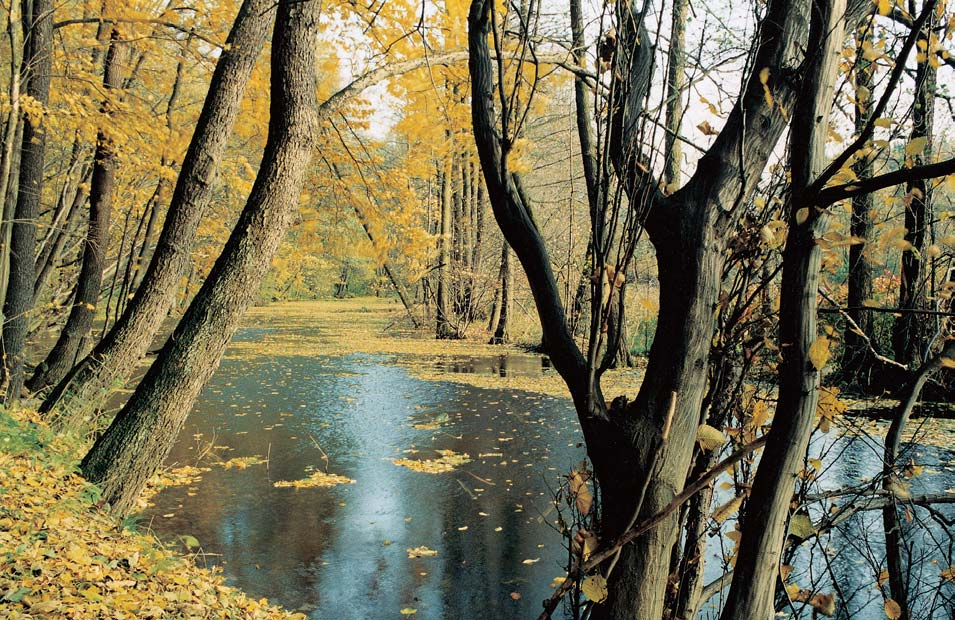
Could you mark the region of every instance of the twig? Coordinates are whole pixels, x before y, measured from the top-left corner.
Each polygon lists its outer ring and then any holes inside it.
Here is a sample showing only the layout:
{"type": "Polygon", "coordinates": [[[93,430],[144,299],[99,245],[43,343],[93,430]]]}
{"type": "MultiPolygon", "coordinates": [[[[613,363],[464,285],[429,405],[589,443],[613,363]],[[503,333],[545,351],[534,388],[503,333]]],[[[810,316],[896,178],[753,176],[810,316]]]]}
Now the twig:
{"type": "Polygon", "coordinates": [[[873,344],[870,338],[852,317],[844,310],[838,307],[838,304],[820,287],[819,292],[821,296],[835,307],[839,314],[841,314],[859,336],[863,339],[866,344],[868,349],[877,360],[885,364],[903,369],[908,370],[907,366],[884,356],[878,353],[873,344]]]}
{"type": "Polygon", "coordinates": [[[616,539],[612,541],[603,549],[595,551],[583,566],[576,566],[550,598],[544,601],[544,610],[537,620],[549,620],[558,603],[580,577],[586,574],[613,555],[621,548],[653,528],[697,493],[708,486],[716,477],[740,461],[752,452],[764,446],[768,438],[764,436],[741,448],[699,477],[696,481],[685,487],[683,491],[660,511],[643,522],[627,531],[616,539]]]}

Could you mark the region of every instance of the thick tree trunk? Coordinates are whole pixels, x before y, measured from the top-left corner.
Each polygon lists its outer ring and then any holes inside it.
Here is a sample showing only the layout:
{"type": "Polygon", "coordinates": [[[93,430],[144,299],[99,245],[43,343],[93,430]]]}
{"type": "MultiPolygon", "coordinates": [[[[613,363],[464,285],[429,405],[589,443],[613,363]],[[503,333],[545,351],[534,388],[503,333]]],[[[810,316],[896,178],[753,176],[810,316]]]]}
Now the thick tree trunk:
{"type": "MultiPolygon", "coordinates": [[[[898,308],[905,309],[924,309],[926,305],[924,254],[931,207],[931,184],[922,179],[908,183],[906,190],[904,225],[906,230],[905,239],[909,246],[902,251],[898,308]]],[[[932,130],[934,122],[934,106],[937,69],[927,60],[928,54],[920,51],[916,69],[915,84],[915,100],[912,112],[912,128],[910,140],[923,139],[927,140],[924,150],[911,156],[911,166],[919,166],[932,160],[932,130]]],[[[916,369],[923,361],[924,349],[930,330],[927,323],[919,314],[903,312],[895,318],[892,337],[895,360],[916,369]]],[[[919,50],[930,49],[929,34],[937,20],[933,15],[919,37],[917,45],[919,50]]]]}
{"type": "Polygon", "coordinates": [[[155,252],[136,294],[122,316],[90,355],[86,356],[53,390],[41,407],[59,426],[69,426],[93,413],[111,392],[127,380],[142,358],[176,300],[179,283],[189,264],[190,253],[198,223],[211,197],[216,170],[231,133],[249,76],[268,33],[275,2],[269,0],[244,0],[212,78],[204,105],[182,166],[155,252]]]}
{"type": "MultiPolygon", "coordinates": [[[[36,223],[42,198],[44,157],[46,132],[42,119],[27,116],[24,120],[20,161],[18,189],[10,249],[10,273],[3,311],[3,365],[6,390],[5,402],[10,403],[19,399],[24,380],[24,352],[29,324],[29,314],[33,306],[36,271],[36,223]]],[[[32,0],[32,9],[28,18],[29,30],[25,33],[24,72],[22,79],[26,94],[45,107],[49,100],[50,78],[52,63],[52,32],[54,4],[50,0],[32,0]]]]}
{"type": "Polygon", "coordinates": [[[126,406],[82,461],[81,470],[90,481],[99,484],[114,514],[128,514],[149,476],[162,464],[202,387],[212,375],[245,310],[253,302],[259,286],[286,231],[292,221],[312,155],[316,113],[315,48],[314,37],[320,5],[316,0],[280,0],[273,39],[269,136],[258,175],[246,205],[224,249],[196,297],[126,406]]]}
{"type": "MultiPolygon", "coordinates": [[[[63,379],[83,352],[83,346],[91,330],[99,298],[107,250],[116,159],[114,146],[105,129],[101,128],[97,135],[90,189],[90,208],[89,223],[82,263],[69,316],[55,345],[27,383],[27,387],[34,392],[56,383],[63,379]]],[[[114,91],[122,85],[122,74],[118,55],[120,51],[117,32],[114,28],[110,35],[110,43],[105,57],[103,85],[106,92],[114,91]]],[[[108,116],[113,103],[108,99],[103,102],[102,109],[108,116]]]]}
{"type": "MultiPolygon", "coordinates": [[[[866,301],[871,300],[873,292],[872,268],[868,253],[867,245],[872,236],[873,225],[870,213],[874,205],[873,194],[866,193],[853,198],[850,234],[865,243],[851,245],[849,249],[847,315],[858,325],[858,330],[847,322],[843,333],[844,350],[841,366],[842,377],[845,382],[868,388],[872,383],[872,373],[875,360],[865,339],[858,331],[871,337],[873,324],[872,313],[861,309],[866,301]]],[[[855,68],[855,125],[857,134],[862,131],[869,119],[874,82],[873,78],[874,68],[873,63],[863,57],[863,42],[871,42],[873,25],[868,22],[857,31],[857,56],[855,68]]],[[[853,170],[858,178],[870,178],[874,171],[873,163],[870,157],[863,157],[854,165],[853,170]]]]}

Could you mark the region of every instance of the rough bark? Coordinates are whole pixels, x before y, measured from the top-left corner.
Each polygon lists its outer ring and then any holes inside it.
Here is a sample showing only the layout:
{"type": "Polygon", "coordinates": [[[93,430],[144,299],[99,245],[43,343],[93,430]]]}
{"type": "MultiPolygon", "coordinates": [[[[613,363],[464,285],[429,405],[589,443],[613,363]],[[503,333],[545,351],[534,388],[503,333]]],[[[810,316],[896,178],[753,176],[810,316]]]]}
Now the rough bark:
{"type": "Polygon", "coordinates": [[[499,275],[500,283],[500,296],[496,313],[496,320],[493,334],[488,344],[504,344],[509,342],[509,317],[511,310],[513,290],[513,269],[510,258],[510,249],[505,241],[502,246],[501,263],[499,275]]]}
{"type": "MultiPolygon", "coordinates": [[[[689,467],[707,375],[706,369],[727,230],[734,226],[787,122],[779,108],[792,104],[793,88],[787,77],[804,44],[809,2],[771,2],[761,26],[753,66],[771,68],[769,85],[781,106],[765,106],[764,88],[756,73],[750,76],[722,131],[685,187],[665,198],[654,191],[658,186],[637,163],[643,99],[649,84],[649,51],[637,43],[649,39],[639,19],[639,4],[619,3],[627,19],[619,27],[616,73],[628,81],[619,110],[615,109],[617,165],[633,206],[650,202],[647,230],[656,249],[660,282],[660,317],[643,384],[635,403],[607,411],[595,365],[589,365],[568,330],[546,249],[520,190],[519,179],[508,170],[503,152],[510,137],[496,129],[498,114],[507,118],[507,110],[495,111],[493,72],[487,38],[491,6],[483,0],[474,0],[469,19],[473,127],[495,217],[528,276],[551,359],[570,389],[602,494],[604,515],[600,535],[612,537],[633,521],[638,489],[651,478],[638,518],[656,514],[683,488],[689,467]],[[651,462],[676,392],[669,446],[654,469],[651,462]]],[[[623,550],[610,580],[610,599],[593,610],[596,618],[662,617],[671,548],[677,535],[676,516],[671,514],[623,550]]]]}
{"type": "MultiPolygon", "coordinates": [[[[866,246],[872,235],[873,226],[870,213],[874,205],[873,194],[866,193],[853,198],[850,231],[851,236],[861,239],[863,243],[850,246],[848,268],[848,315],[865,335],[872,336],[873,314],[864,310],[863,302],[870,300],[873,294],[872,269],[866,246]]],[[[848,321],[843,334],[844,350],[841,367],[843,381],[860,385],[865,388],[870,386],[874,360],[865,338],[848,321]]],[[[857,133],[862,131],[869,119],[871,104],[871,94],[867,97],[861,93],[873,93],[874,82],[873,78],[874,68],[872,62],[863,57],[863,41],[872,41],[872,24],[865,24],[857,32],[857,54],[854,78],[856,92],[855,103],[855,125],[857,133]]],[[[858,178],[870,178],[874,173],[872,158],[863,157],[852,167],[858,178]]]]}
{"type": "Polygon", "coordinates": [[[788,236],[784,252],[779,315],[779,347],[783,358],[779,367],[779,393],[777,408],[765,451],[758,467],[745,516],[732,584],[721,616],[722,620],[747,620],[772,617],[774,610],[774,596],[796,475],[802,466],[816,412],[821,365],[828,356],[828,340],[816,338],[817,294],[822,251],[816,241],[826,230],[828,213],[815,207],[814,194],[809,188],[825,166],[825,149],[840,54],[845,38],[846,0],[814,0],[812,4],[806,65],[799,96],[793,109],[793,124],[801,130],[792,132],[790,139],[790,165],[791,175],[788,236]]]}
{"type": "Polygon", "coordinates": [[[190,253],[197,226],[211,197],[216,171],[232,130],[249,76],[268,33],[274,3],[270,0],[245,0],[240,9],[210,83],[209,90],[183,163],[153,257],[135,296],[120,319],[91,353],[82,360],[51,392],[41,407],[41,412],[49,414],[58,425],[68,426],[93,413],[109,393],[129,377],[142,358],[176,300],[178,285],[189,264],[190,253]]]}
{"type": "MultiPolygon", "coordinates": [[[[931,185],[920,179],[907,183],[904,218],[906,249],[902,251],[898,307],[906,309],[926,308],[926,294],[924,256],[931,206],[931,185]]],[[[912,112],[912,129],[909,140],[927,139],[925,150],[910,157],[914,168],[932,160],[932,135],[937,69],[928,62],[926,53],[919,51],[916,69],[915,82],[915,100],[912,112]]],[[[918,367],[923,362],[923,349],[928,336],[927,322],[916,314],[904,313],[895,319],[892,337],[895,360],[912,368],[918,367]]],[[[917,44],[919,50],[929,50],[929,34],[937,20],[932,16],[920,32],[917,44]]]]}
{"type": "MultiPolygon", "coordinates": [[[[42,118],[28,117],[24,119],[20,160],[17,201],[11,233],[9,280],[3,311],[3,366],[6,383],[5,402],[9,403],[19,399],[24,379],[24,352],[29,324],[29,313],[33,306],[33,292],[36,273],[36,223],[42,198],[43,172],[46,132],[42,118]]],[[[52,62],[52,43],[53,3],[49,0],[33,0],[29,18],[25,21],[30,25],[24,37],[23,75],[21,79],[26,94],[45,107],[49,100],[50,78],[52,62]]]]}
{"type": "Polygon", "coordinates": [[[196,297],[126,406],[82,461],[82,474],[102,487],[103,497],[116,515],[128,513],[148,478],[163,462],[202,387],[212,375],[245,310],[253,302],[259,286],[286,231],[293,219],[312,154],[316,115],[314,34],[321,4],[315,0],[280,0],[273,38],[269,135],[260,168],[244,210],[224,249],[196,297]]]}
{"type": "MultiPolygon", "coordinates": [[[[90,188],[89,224],[82,261],[70,313],[55,345],[26,384],[33,393],[63,379],[80,356],[85,354],[84,345],[91,331],[99,297],[105,263],[112,204],[116,159],[115,147],[105,128],[101,128],[97,135],[90,188]]],[[[122,85],[122,71],[117,55],[121,52],[118,41],[119,36],[115,28],[110,35],[110,43],[105,56],[103,84],[105,92],[115,91],[122,85]]],[[[102,104],[102,111],[108,116],[113,103],[108,97],[102,104]]]]}
{"type": "Polygon", "coordinates": [[[664,145],[665,151],[664,182],[668,188],[679,183],[682,161],[682,144],[678,138],[682,122],[686,58],[685,41],[688,6],[688,0],[674,0],[671,10],[670,42],[668,51],[666,112],[665,121],[667,132],[664,145]]]}

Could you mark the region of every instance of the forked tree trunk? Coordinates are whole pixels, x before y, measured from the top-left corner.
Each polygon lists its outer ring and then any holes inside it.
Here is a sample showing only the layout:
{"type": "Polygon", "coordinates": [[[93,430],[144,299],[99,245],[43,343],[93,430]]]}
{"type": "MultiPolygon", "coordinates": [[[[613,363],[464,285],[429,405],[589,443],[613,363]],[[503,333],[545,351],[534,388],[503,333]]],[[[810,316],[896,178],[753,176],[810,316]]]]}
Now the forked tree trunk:
{"type": "MultiPolygon", "coordinates": [[[[99,298],[107,250],[116,159],[115,147],[104,127],[97,134],[90,189],[89,225],[82,260],[70,313],[55,345],[27,383],[27,387],[34,392],[60,381],[70,370],[83,352],[82,347],[91,330],[99,298]]],[[[103,85],[106,92],[114,91],[121,86],[122,76],[117,55],[120,51],[117,32],[114,28],[110,34],[110,43],[105,57],[103,85]]],[[[102,110],[108,117],[113,103],[108,99],[102,103],[102,110]]]]}
{"type": "Polygon", "coordinates": [[[240,9],[210,83],[209,90],[182,166],[155,252],[139,288],[120,319],[91,353],[87,356],[54,388],[40,408],[41,412],[48,414],[58,426],[71,426],[94,412],[111,392],[125,382],[139,363],[175,302],[180,281],[187,268],[197,226],[211,197],[216,171],[232,130],[249,76],[268,33],[274,6],[273,0],[245,0],[240,9]]]}
{"type": "MultiPolygon", "coordinates": [[[[552,362],[569,387],[602,493],[601,539],[615,536],[633,521],[657,513],[682,489],[688,473],[707,376],[707,365],[725,241],[787,122],[777,107],[765,106],[764,87],[756,74],[749,76],[743,93],[711,150],[702,159],[687,186],[667,198],[654,191],[659,184],[642,176],[637,150],[643,98],[649,87],[650,53],[637,42],[650,40],[639,18],[640,3],[621,3],[620,13],[628,18],[619,27],[615,74],[626,80],[617,129],[618,162],[633,206],[645,198],[653,202],[646,228],[656,248],[660,279],[660,315],[644,381],[635,403],[608,412],[595,366],[591,368],[570,335],[544,243],[527,207],[517,176],[509,171],[496,118],[509,115],[494,104],[494,78],[488,42],[491,6],[486,0],[473,1],[469,18],[469,39],[473,127],[495,217],[528,276],[552,362]],[[653,458],[675,397],[669,445],[656,464],[653,458]],[[638,491],[649,477],[646,498],[636,516],[638,491]]],[[[677,515],[671,515],[622,551],[616,570],[610,576],[608,602],[595,607],[592,618],[661,618],[672,547],[677,538],[677,515]]],[[[770,1],[753,65],[774,69],[770,84],[785,106],[791,104],[792,91],[779,68],[791,61],[805,29],[807,2],[770,1]]]]}
{"type": "Polygon", "coordinates": [[[82,461],[81,470],[88,480],[99,485],[114,514],[128,514],[148,478],[163,463],[200,391],[215,370],[246,309],[251,304],[294,215],[312,154],[316,114],[315,39],[320,3],[314,0],[279,0],[273,40],[269,135],[260,168],[244,210],[224,249],[196,297],[128,403],[82,461]]]}
{"type": "MultiPolygon", "coordinates": [[[[5,403],[19,400],[24,380],[24,353],[34,295],[36,243],[36,224],[42,197],[44,155],[47,129],[40,118],[27,116],[24,120],[20,161],[17,200],[11,234],[9,279],[3,310],[2,348],[4,377],[6,381],[5,403]]],[[[26,94],[44,109],[48,103],[52,62],[52,31],[54,6],[52,0],[33,0],[31,14],[23,16],[29,28],[24,34],[23,82],[26,94]]]]}

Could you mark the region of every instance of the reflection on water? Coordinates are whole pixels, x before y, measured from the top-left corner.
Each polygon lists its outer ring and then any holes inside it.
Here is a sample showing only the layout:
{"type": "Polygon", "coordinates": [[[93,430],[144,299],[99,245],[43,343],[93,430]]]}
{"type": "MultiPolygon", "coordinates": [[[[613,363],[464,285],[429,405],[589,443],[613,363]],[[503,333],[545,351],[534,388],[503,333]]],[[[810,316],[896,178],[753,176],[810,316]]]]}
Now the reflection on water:
{"type": "Polygon", "coordinates": [[[208,563],[223,565],[227,578],[254,596],[264,596],[291,609],[309,610],[315,618],[397,617],[401,608],[417,608],[417,618],[457,618],[483,613],[493,618],[536,615],[554,577],[561,575],[565,551],[552,527],[551,488],[583,455],[569,402],[525,393],[507,393],[414,379],[405,370],[370,355],[318,358],[294,357],[225,361],[191,416],[170,461],[190,463],[210,440],[227,447],[221,457],[268,455],[268,463],[241,470],[214,468],[194,487],[168,489],[155,498],[152,527],[164,535],[193,535],[200,541],[208,563]],[[448,474],[428,475],[396,466],[390,459],[400,457],[431,458],[439,448],[469,453],[473,461],[448,474]],[[298,479],[327,466],[328,471],[355,479],[357,483],[333,488],[288,489],[272,487],[273,481],[298,479]],[[423,545],[438,551],[437,557],[409,559],[406,549],[423,545]],[[419,431],[412,426],[438,421],[439,428],[419,431]]]}
{"type": "MultiPolygon", "coordinates": [[[[584,456],[570,401],[516,391],[500,391],[415,379],[385,356],[352,355],[337,357],[228,358],[202,395],[169,461],[190,464],[213,442],[220,457],[268,456],[268,464],[239,469],[212,468],[195,487],[173,487],[159,494],[149,514],[154,529],[168,539],[189,533],[200,541],[207,565],[221,565],[228,580],[249,593],[320,618],[399,618],[399,610],[412,607],[422,619],[535,617],[554,577],[562,574],[566,551],[552,528],[551,489],[584,456]],[[433,458],[441,448],[468,453],[473,461],[448,474],[429,475],[393,465],[393,457],[433,458]],[[274,481],[303,479],[315,468],[346,476],[357,483],[330,488],[274,488],[274,481]],[[406,550],[423,545],[439,552],[436,557],[409,558],[406,550]]],[[[867,513],[796,556],[794,579],[807,587],[811,576],[828,572],[840,583],[841,617],[865,620],[884,618],[874,570],[882,556],[879,513],[867,513]]],[[[815,438],[813,454],[830,453],[822,479],[827,489],[852,485],[879,472],[879,442],[842,440],[830,451],[831,436],[815,438]]],[[[439,371],[539,375],[553,371],[526,355],[515,362],[506,358],[464,359],[445,363],[439,371]]],[[[955,487],[953,454],[926,447],[916,457],[932,474],[916,481],[913,493],[955,487]]],[[[917,569],[937,576],[942,558],[929,542],[947,540],[939,521],[911,540],[927,550],[917,569]]],[[[706,567],[707,581],[721,574],[718,537],[714,537],[706,567]]],[[[241,330],[236,339],[255,340],[275,328],[241,330]]],[[[717,617],[718,596],[700,614],[706,618],[717,617]]],[[[953,519],[949,505],[939,513],[953,519]]]]}

